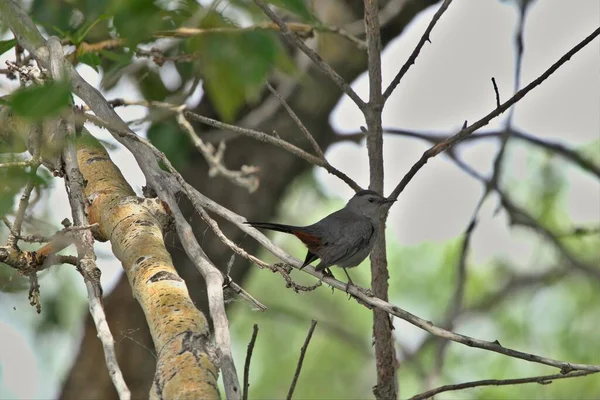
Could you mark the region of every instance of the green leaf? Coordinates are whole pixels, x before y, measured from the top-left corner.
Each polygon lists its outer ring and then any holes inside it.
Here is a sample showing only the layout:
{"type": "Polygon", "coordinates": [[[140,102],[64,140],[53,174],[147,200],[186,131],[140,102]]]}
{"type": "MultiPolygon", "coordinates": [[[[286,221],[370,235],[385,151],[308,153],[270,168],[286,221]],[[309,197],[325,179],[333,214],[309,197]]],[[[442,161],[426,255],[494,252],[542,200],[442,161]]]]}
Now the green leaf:
{"type": "Polygon", "coordinates": [[[34,0],[31,5],[30,14],[35,22],[45,27],[48,31],[51,29],[59,33],[61,37],[66,36],[66,33],[71,31],[70,20],[73,8],[69,2],[42,0],[34,0]]]}
{"type": "Polygon", "coordinates": [[[184,167],[188,162],[192,147],[187,136],[182,133],[178,124],[172,120],[156,122],[148,129],[147,135],[148,139],[160,150],[164,153],[167,158],[176,169],[184,167]]]}
{"type": "Polygon", "coordinates": [[[8,40],[0,41],[0,55],[1,55],[13,48],[16,45],[17,41],[16,39],[12,39],[8,40]]]}
{"type": "Polygon", "coordinates": [[[13,210],[16,195],[24,188],[27,183],[29,178],[31,177],[35,186],[47,187],[51,178],[48,173],[44,176],[36,175],[32,175],[29,167],[9,167],[9,168],[0,168],[0,216],[5,215],[13,210]]]}
{"type": "MultiPolygon", "coordinates": [[[[241,107],[246,103],[256,101],[259,97],[264,84],[270,72],[276,67],[284,67],[289,69],[290,63],[282,46],[274,32],[261,30],[253,31],[241,30],[227,33],[221,32],[209,33],[198,37],[192,38],[188,41],[188,49],[198,56],[197,65],[204,79],[204,86],[213,104],[223,120],[232,121],[241,107]]],[[[224,27],[236,27],[215,13],[203,19],[201,28],[224,27]]]]}
{"type": "Polygon", "coordinates": [[[104,90],[110,90],[116,85],[127,70],[127,66],[130,66],[133,52],[127,52],[123,49],[115,49],[114,51],[102,50],[98,53],[101,55],[101,67],[104,73],[102,80],[101,85],[104,90]]]}
{"type": "Polygon", "coordinates": [[[42,85],[33,85],[17,91],[10,95],[7,103],[17,115],[33,119],[37,119],[45,117],[58,115],[61,111],[70,105],[71,101],[71,92],[70,87],[67,83],[59,82],[50,82],[42,85]]]}
{"type": "Polygon", "coordinates": [[[98,66],[100,65],[101,61],[100,57],[97,54],[93,53],[86,53],[82,55],[77,57],[77,60],[82,63],[88,65],[93,68],[96,72],[100,72],[98,66]]]}
{"type": "Polygon", "coordinates": [[[121,39],[125,40],[129,46],[133,46],[141,42],[151,39],[153,33],[157,31],[165,29],[165,21],[162,9],[158,7],[154,1],[142,0],[130,0],[126,1],[120,0],[113,0],[111,6],[110,11],[114,16],[113,23],[121,39]]]}
{"type": "Polygon", "coordinates": [[[129,53],[118,53],[113,51],[105,50],[100,50],[100,54],[104,57],[111,61],[124,65],[129,64],[130,60],[131,62],[131,57],[129,53]]]}
{"type": "Polygon", "coordinates": [[[139,85],[140,90],[145,99],[152,101],[164,101],[167,96],[171,93],[165,86],[160,76],[156,71],[145,69],[140,69],[141,74],[136,78],[139,85]]]}
{"type": "Polygon", "coordinates": [[[74,43],[77,44],[81,43],[92,29],[99,23],[107,20],[112,17],[108,15],[102,15],[90,22],[84,24],[72,35],[74,43]]]}

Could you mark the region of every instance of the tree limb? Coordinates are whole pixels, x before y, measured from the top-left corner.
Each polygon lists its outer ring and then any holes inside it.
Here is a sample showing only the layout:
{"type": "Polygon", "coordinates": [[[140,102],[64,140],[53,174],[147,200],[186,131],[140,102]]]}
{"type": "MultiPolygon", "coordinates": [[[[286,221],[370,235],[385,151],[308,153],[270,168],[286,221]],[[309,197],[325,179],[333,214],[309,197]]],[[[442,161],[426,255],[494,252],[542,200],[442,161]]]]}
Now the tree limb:
{"type": "Polygon", "coordinates": [[[500,106],[478,121],[462,129],[458,133],[447,139],[435,145],[425,152],[398,184],[389,197],[395,200],[416,174],[427,162],[431,158],[437,155],[451,147],[470,135],[477,130],[486,125],[494,118],[501,114],[522,98],[533,89],[539,85],[551,75],[574,55],[597,37],[600,33],[600,28],[597,29],[566,53],[559,60],[549,67],[546,71],[533,81],[500,106]]]}
{"type": "Polygon", "coordinates": [[[311,325],[308,332],[304,343],[301,349],[299,359],[297,365],[292,382],[289,389],[287,396],[287,400],[291,400],[300,374],[304,358],[309,344],[311,340],[312,336],[317,324],[317,320],[312,320],[311,325]]]}
{"type": "Polygon", "coordinates": [[[566,374],[560,374],[546,375],[527,378],[511,379],[491,379],[468,382],[451,385],[446,385],[415,395],[408,400],[422,400],[431,398],[439,393],[462,390],[470,388],[485,386],[497,386],[514,385],[532,383],[537,383],[543,385],[551,384],[553,380],[584,376],[597,373],[598,372],[582,371],[576,371],[566,374]]]}
{"type": "MultiPolygon", "coordinates": [[[[84,279],[88,295],[89,309],[97,329],[98,337],[102,343],[105,356],[105,362],[114,385],[120,399],[129,400],[131,396],[118,363],[114,346],[114,339],[107,322],[102,301],[102,289],[100,281],[101,273],[96,264],[96,256],[93,245],[94,239],[90,229],[77,229],[74,234],[79,261],[79,269],[84,279]]],[[[85,210],[84,190],[85,182],[77,161],[76,135],[73,115],[66,120],[66,141],[63,153],[63,158],[65,165],[65,183],[72,212],[73,222],[76,227],[89,226],[88,219],[85,210]]],[[[61,82],[64,78],[64,56],[62,46],[56,37],[50,37],[47,42],[50,59],[50,71],[54,80],[61,82]]]]}
{"type": "MultiPolygon", "coordinates": [[[[383,195],[384,187],[382,113],[385,101],[382,91],[381,53],[382,49],[379,20],[379,2],[375,0],[364,0],[364,20],[366,35],[368,59],[369,93],[369,101],[363,111],[367,126],[367,146],[369,162],[370,180],[369,188],[383,195]]],[[[393,325],[388,314],[376,308],[373,312],[373,336],[376,360],[377,383],[372,390],[377,399],[393,399],[398,398],[398,381],[396,372],[398,365],[396,357],[395,342],[392,331],[393,325]]],[[[387,212],[379,216],[380,222],[375,243],[370,255],[371,267],[371,289],[376,297],[388,301],[389,275],[386,254],[385,229],[387,212]]]]}
{"type": "Polygon", "coordinates": [[[387,100],[398,85],[403,77],[408,71],[408,70],[415,62],[422,48],[427,41],[431,42],[430,39],[430,35],[435,25],[442,15],[447,9],[452,1],[453,0],[444,0],[444,1],[438,10],[434,15],[430,23],[413,51],[405,63],[394,78],[383,94],[384,99],[387,100]]]}
{"type": "Polygon", "coordinates": [[[295,33],[291,31],[283,20],[279,17],[261,0],[254,0],[255,4],[274,22],[278,25],[285,38],[295,45],[315,63],[343,92],[349,96],[358,107],[361,111],[365,108],[366,104],[343,78],[313,50],[306,45],[295,33]]]}

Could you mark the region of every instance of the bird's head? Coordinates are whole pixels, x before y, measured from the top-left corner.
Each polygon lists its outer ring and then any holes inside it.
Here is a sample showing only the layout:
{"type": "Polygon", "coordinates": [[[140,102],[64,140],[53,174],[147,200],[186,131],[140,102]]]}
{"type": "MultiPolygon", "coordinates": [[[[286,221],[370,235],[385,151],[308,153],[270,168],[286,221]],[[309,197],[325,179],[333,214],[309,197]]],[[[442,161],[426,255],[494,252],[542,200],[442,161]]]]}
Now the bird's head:
{"type": "Polygon", "coordinates": [[[353,211],[357,212],[371,219],[377,219],[378,213],[381,209],[389,208],[389,206],[397,200],[390,200],[371,190],[361,190],[354,195],[349,201],[346,207],[353,211]]]}

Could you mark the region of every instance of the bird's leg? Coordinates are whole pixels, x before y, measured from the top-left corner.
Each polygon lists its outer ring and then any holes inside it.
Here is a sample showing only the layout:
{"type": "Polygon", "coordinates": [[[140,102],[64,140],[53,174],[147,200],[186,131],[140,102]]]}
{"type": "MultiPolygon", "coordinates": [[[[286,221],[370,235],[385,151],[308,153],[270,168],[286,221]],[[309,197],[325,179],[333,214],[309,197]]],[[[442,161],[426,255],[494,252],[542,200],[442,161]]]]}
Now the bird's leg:
{"type": "Polygon", "coordinates": [[[343,270],[345,273],[348,279],[348,283],[347,281],[346,286],[345,290],[347,294],[348,293],[350,285],[355,286],[349,274],[348,273],[346,268],[343,268],[343,270]]]}
{"type": "MultiPolygon", "coordinates": [[[[322,272],[324,276],[329,277],[331,277],[335,279],[335,277],[330,270],[329,267],[322,262],[320,262],[315,269],[316,271],[321,272],[322,272]]],[[[332,294],[334,289],[332,285],[331,287],[332,289],[332,294]]],[[[320,280],[322,281],[322,277],[320,280]]]]}
{"type": "MultiPolygon", "coordinates": [[[[323,271],[324,276],[330,277],[336,279],[335,277],[329,268],[325,268],[323,271]]],[[[331,285],[332,293],[332,295],[334,291],[334,287],[332,286],[331,285]]]]}

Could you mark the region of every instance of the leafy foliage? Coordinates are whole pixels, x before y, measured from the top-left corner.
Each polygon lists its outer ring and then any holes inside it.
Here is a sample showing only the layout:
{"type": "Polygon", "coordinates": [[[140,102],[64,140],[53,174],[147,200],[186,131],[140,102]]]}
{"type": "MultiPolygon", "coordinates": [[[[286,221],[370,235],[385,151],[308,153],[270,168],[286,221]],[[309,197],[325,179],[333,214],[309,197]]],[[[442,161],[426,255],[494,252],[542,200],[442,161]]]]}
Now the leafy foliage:
{"type": "Polygon", "coordinates": [[[61,82],[48,82],[42,85],[32,85],[14,92],[6,99],[1,102],[11,107],[15,114],[32,119],[38,119],[59,114],[63,110],[71,104],[71,94],[70,87],[67,83],[61,82]]]}
{"type": "Polygon", "coordinates": [[[0,41],[0,55],[1,55],[13,48],[16,44],[17,43],[16,39],[9,39],[11,40],[6,40],[0,41]]]}
{"type": "MultiPolygon", "coordinates": [[[[210,33],[190,39],[188,45],[189,52],[199,55],[196,64],[203,78],[207,93],[223,119],[227,121],[233,120],[237,112],[245,102],[252,102],[257,100],[267,76],[273,68],[278,67],[289,72],[293,68],[282,46],[273,32],[261,30],[253,30],[227,33],[210,33]]],[[[232,29],[236,26],[215,12],[209,14],[202,20],[200,27],[206,29],[227,27],[232,29]]]]}
{"type": "Polygon", "coordinates": [[[0,168],[0,216],[8,214],[15,206],[15,196],[20,193],[27,183],[29,179],[32,179],[34,186],[41,187],[48,187],[51,177],[47,171],[40,171],[39,174],[33,174],[28,168],[12,167],[7,168],[0,168]]]}
{"type": "Polygon", "coordinates": [[[154,145],[163,152],[175,168],[181,168],[187,165],[190,155],[190,151],[191,147],[188,138],[181,131],[180,126],[173,120],[171,119],[154,123],[148,130],[147,135],[154,145]]]}

